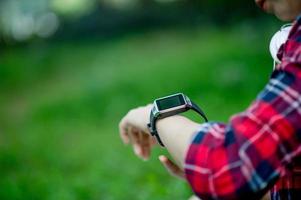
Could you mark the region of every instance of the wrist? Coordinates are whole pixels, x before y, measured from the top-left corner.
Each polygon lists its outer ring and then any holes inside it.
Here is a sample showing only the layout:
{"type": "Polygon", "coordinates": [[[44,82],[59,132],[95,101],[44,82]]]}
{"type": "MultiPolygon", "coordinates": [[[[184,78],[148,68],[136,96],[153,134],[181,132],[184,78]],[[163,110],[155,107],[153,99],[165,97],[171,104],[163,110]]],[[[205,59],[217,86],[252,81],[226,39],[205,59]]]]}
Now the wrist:
{"type": "Polygon", "coordinates": [[[183,116],[175,115],[177,116],[174,116],[158,120],[157,125],[158,134],[167,149],[173,157],[179,166],[183,167],[186,155],[186,153],[190,145],[192,138],[197,131],[200,125],[183,116]]]}
{"type": "MultiPolygon", "coordinates": [[[[154,101],[152,109],[150,112],[150,118],[148,126],[150,134],[154,136],[155,136],[159,144],[164,147],[164,142],[160,139],[157,128],[157,120],[165,118],[169,118],[172,116],[175,116],[181,113],[185,112],[189,110],[192,110],[196,112],[207,122],[207,118],[201,108],[196,104],[190,100],[187,96],[182,93],[178,93],[176,94],[175,94],[164,97],[159,98],[154,101]]],[[[185,117],[181,119],[185,121],[185,117]]],[[[175,118],[171,118],[172,119],[177,119],[175,118]]],[[[166,121],[170,121],[168,120],[163,120],[166,121]]]]}
{"type": "Polygon", "coordinates": [[[177,115],[175,116],[173,116],[166,118],[158,120],[157,124],[157,128],[159,135],[166,138],[167,136],[174,137],[175,135],[173,133],[188,135],[185,133],[195,132],[200,125],[197,123],[183,116],[177,115]],[[179,133],[179,130],[181,130],[183,131],[179,133]],[[165,133],[169,131],[171,132],[169,133],[165,133]]]}

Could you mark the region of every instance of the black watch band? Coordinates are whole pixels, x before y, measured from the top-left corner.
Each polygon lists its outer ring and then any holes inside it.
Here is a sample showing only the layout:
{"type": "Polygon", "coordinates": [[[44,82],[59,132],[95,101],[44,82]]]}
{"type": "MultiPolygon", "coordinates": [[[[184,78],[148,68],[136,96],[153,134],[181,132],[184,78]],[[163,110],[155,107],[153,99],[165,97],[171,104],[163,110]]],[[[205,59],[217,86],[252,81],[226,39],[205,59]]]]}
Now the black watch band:
{"type": "Polygon", "coordinates": [[[208,122],[208,120],[205,114],[201,108],[196,104],[192,101],[191,102],[191,108],[190,109],[194,110],[196,112],[200,115],[202,116],[202,118],[206,121],[204,122],[208,122]]]}
{"type": "Polygon", "coordinates": [[[164,147],[164,145],[160,137],[159,136],[156,126],[156,123],[159,118],[155,117],[153,114],[153,112],[151,112],[150,115],[150,124],[149,122],[148,127],[152,136],[156,138],[157,142],[163,147],[164,147]]]}
{"type": "MultiPolygon", "coordinates": [[[[154,115],[152,110],[150,113],[150,123],[148,124],[147,125],[152,136],[154,136],[159,144],[163,147],[164,147],[164,145],[159,135],[156,127],[156,123],[158,119],[166,118],[161,116],[160,115],[156,117],[154,115]]],[[[182,110],[180,110],[177,114],[184,112],[191,109],[192,110],[198,113],[205,121],[206,122],[208,122],[208,120],[202,109],[196,104],[191,101],[190,101],[191,103],[186,109],[182,110]]],[[[166,117],[168,117],[167,115],[166,117]]]]}

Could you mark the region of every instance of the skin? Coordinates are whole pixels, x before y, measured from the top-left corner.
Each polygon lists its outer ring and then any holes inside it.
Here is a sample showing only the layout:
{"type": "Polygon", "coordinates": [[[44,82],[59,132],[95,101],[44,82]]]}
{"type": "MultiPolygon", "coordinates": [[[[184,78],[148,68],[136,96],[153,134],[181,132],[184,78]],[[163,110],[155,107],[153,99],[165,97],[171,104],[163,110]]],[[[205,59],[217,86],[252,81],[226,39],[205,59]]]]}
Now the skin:
{"type": "Polygon", "coordinates": [[[262,3],[259,3],[265,1],[265,5],[263,9],[267,12],[276,15],[280,20],[285,21],[292,21],[300,14],[301,8],[301,1],[299,0],[255,0],[256,4],[261,7],[260,4],[262,3]]]}
{"type": "MultiPolygon", "coordinates": [[[[182,116],[174,116],[157,121],[157,127],[160,137],[174,161],[171,160],[163,155],[159,156],[159,160],[167,170],[169,172],[174,176],[185,179],[185,175],[183,170],[185,158],[191,140],[200,125],[182,116]]],[[[132,145],[135,154],[140,158],[146,161],[150,156],[152,148],[158,146],[155,139],[150,134],[146,125],[149,123],[149,116],[152,106],[152,105],[142,106],[131,110],[124,116],[119,125],[120,134],[122,141],[126,144],[132,145]]],[[[255,0],[258,6],[263,7],[266,12],[274,14],[280,19],[284,21],[293,21],[301,12],[301,0],[255,0]]]]}

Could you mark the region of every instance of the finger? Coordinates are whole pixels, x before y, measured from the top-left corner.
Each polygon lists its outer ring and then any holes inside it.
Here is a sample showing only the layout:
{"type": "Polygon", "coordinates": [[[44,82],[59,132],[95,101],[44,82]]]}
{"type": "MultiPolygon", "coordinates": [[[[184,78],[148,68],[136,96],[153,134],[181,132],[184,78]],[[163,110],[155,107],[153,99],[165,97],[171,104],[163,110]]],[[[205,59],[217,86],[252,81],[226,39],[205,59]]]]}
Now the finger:
{"type": "Polygon", "coordinates": [[[202,200],[200,199],[196,196],[195,195],[191,196],[188,200],[202,200]]]}
{"type": "Polygon", "coordinates": [[[140,140],[140,137],[139,130],[138,130],[134,127],[133,126],[129,126],[128,129],[128,135],[130,139],[130,142],[133,144],[138,144],[140,140]]]}
{"type": "Polygon", "coordinates": [[[142,132],[141,135],[142,135],[140,143],[142,147],[142,153],[144,160],[145,160],[149,159],[151,150],[151,142],[150,144],[151,140],[150,135],[144,132],[142,132]]]}
{"type": "Polygon", "coordinates": [[[154,145],[158,145],[158,143],[155,137],[151,136],[150,137],[150,143],[151,147],[156,146],[154,145]]]}
{"type": "Polygon", "coordinates": [[[160,157],[159,155],[159,159],[163,165],[167,170],[170,174],[176,177],[183,179],[185,179],[185,175],[183,170],[175,164],[169,159],[165,156],[161,155],[160,157]]]}
{"type": "Polygon", "coordinates": [[[141,134],[140,135],[139,130],[134,127],[130,126],[129,125],[128,133],[130,140],[130,141],[133,145],[133,149],[135,154],[140,157],[142,157],[142,148],[140,144],[140,140],[141,134]]]}
{"type": "Polygon", "coordinates": [[[126,124],[124,117],[119,124],[119,130],[120,136],[124,144],[129,144],[130,141],[127,130],[127,122],[126,124]]]}

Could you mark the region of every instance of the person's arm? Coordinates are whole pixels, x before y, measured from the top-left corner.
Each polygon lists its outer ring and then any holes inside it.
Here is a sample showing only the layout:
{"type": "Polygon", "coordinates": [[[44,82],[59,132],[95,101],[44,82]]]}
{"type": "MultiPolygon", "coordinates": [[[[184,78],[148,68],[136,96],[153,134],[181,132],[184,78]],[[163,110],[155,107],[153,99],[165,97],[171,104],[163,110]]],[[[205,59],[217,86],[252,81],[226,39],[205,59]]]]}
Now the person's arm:
{"type": "Polygon", "coordinates": [[[196,134],[187,152],[185,164],[185,168],[186,176],[194,192],[203,199],[233,199],[250,198],[255,199],[260,197],[274,184],[277,179],[287,171],[289,166],[301,153],[301,53],[301,45],[299,40],[301,33],[300,25],[301,21],[293,28],[288,41],[283,47],[282,63],[277,68],[273,74],[269,82],[248,110],[232,117],[229,124],[211,123],[209,127],[201,127],[198,134],[196,134]]]}
{"type": "MultiPolygon", "coordinates": [[[[228,124],[214,123],[213,122],[200,125],[180,116],[169,117],[158,121],[157,126],[159,135],[172,157],[178,162],[180,167],[185,167],[186,177],[195,193],[203,199],[210,199],[215,198],[220,199],[257,198],[262,197],[270,186],[278,179],[285,170],[286,165],[292,162],[295,157],[301,153],[301,69],[293,65],[291,69],[297,71],[275,71],[269,83],[248,110],[233,117],[228,124]],[[296,77],[294,73],[300,74],[296,77]]],[[[122,138],[133,138],[133,129],[142,131],[140,136],[133,140],[134,146],[138,146],[141,150],[135,152],[138,156],[143,157],[142,150],[145,146],[141,135],[149,135],[147,128],[148,119],[151,106],[147,106],[132,110],[120,123],[122,138]]],[[[151,145],[147,145],[147,152],[150,152],[151,145]]]]}
{"type": "Polygon", "coordinates": [[[288,70],[279,70],[275,72],[269,83],[248,110],[233,117],[227,125],[217,123],[213,123],[208,127],[201,128],[199,132],[195,137],[187,153],[185,165],[186,176],[193,189],[196,194],[204,199],[218,198],[225,199],[233,199],[253,197],[261,197],[272,184],[285,172],[287,165],[291,163],[295,157],[300,155],[301,148],[301,77],[297,72],[301,72],[299,65],[291,64],[288,70]]]}
{"type": "MultiPolygon", "coordinates": [[[[286,168],[301,152],[301,52],[300,38],[301,32],[300,25],[293,28],[288,41],[283,49],[282,63],[273,74],[269,82],[251,106],[244,112],[232,117],[228,124],[214,123],[206,123],[197,128],[196,124],[183,118],[173,117],[158,121],[158,132],[170,153],[180,164],[184,163],[186,177],[195,193],[203,199],[236,199],[240,198],[253,199],[261,197],[272,184],[285,172],[286,168]],[[187,144],[190,137],[193,137],[191,144],[187,144]],[[198,129],[198,133],[194,133],[194,128],[198,129]]],[[[142,152],[144,140],[140,135],[148,135],[147,125],[151,106],[133,110],[125,116],[120,124],[121,136],[126,143],[130,141],[140,150],[136,152],[138,156],[143,156],[142,152]],[[135,129],[141,130],[141,134],[135,134],[135,129]]],[[[151,146],[149,144],[146,152],[150,152],[151,146]]],[[[174,169],[178,171],[179,167],[174,169]]]]}
{"type": "Polygon", "coordinates": [[[184,169],[184,163],[186,155],[187,150],[192,140],[193,135],[197,133],[197,130],[200,125],[200,124],[194,122],[182,116],[174,116],[166,118],[157,121],[157,129],[161,139],[166,148],[170,154],[179,166],[180,168],[184,169]]]}

